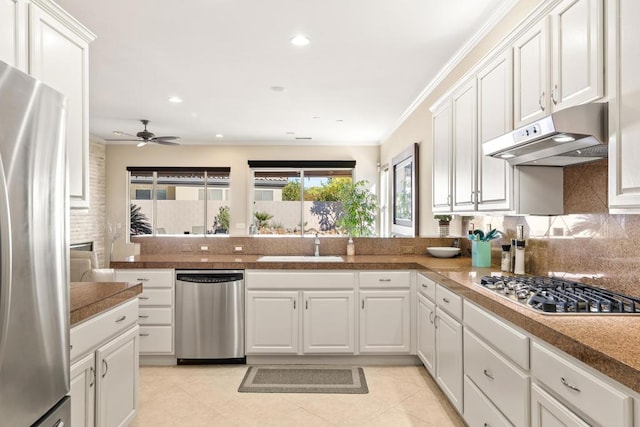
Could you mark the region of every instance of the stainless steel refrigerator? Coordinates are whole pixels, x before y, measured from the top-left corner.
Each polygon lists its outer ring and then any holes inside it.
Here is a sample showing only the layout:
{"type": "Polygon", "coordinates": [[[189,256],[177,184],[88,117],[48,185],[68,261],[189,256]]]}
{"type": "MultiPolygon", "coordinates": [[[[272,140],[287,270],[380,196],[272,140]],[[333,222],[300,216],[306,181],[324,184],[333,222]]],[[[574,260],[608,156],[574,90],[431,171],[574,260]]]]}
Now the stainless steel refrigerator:
{"type": "Polygon", "coordinates": [[[69,364],[68,231],[65,135],[66,101],[64,96],[22,72],[0,61],[0,425],[9,427],[38,426],[69,426],[69,364]]]}

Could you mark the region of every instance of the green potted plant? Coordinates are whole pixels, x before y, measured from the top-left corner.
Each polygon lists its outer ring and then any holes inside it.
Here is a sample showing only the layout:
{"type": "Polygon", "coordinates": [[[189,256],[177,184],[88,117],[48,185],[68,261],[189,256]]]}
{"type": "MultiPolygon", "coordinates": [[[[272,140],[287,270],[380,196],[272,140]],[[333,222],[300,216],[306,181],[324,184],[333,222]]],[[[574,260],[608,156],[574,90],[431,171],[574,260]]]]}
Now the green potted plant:
{"type": "Polygon", "coordinates": [[[151,234],[152,230],[151,226],[145,214],[141,212],[141,207],[134,204],[130,204],[130,235],[138,235],[151,234]]]}
{"type": "Polygon", "coordinates": [[[442,214],[440,215],[434,215],[434,219],[438,220],[439,230],[439,236],[441,237],[445,237],[449,234],[450,222],[452,218],[452,216],[450,215],[442,214]]]}
{"type": "Polygon", "coordinates": [[[214,218],[214,224],[213,226],[215,234],[228,234],[229,227],[230,223],[230,211],[228,206],[220,206],[218,214],[214,218]]]}
{"type": "Polygon", "coordinates": [[[270,213],[264,212],[259,211],[254,213],[254,217],[256,220],[256,224],[258,231],[258,233],[261,229],[266,228],[269,226],[269,220],[273,218],[273,215],[269,214],[270,213]]]}
{"type": "Polygon", "coordinates": [[[337,221],[337,225],[346,231],[349,236],[354,237],[364,237],[374,235],[374,227],[376,211],[377,207],[374,195],[366,188],[367,181],[359,181],[357,182],[346,182],[342,184],[339,192],[342,203],[343,212],[337,221]]]}

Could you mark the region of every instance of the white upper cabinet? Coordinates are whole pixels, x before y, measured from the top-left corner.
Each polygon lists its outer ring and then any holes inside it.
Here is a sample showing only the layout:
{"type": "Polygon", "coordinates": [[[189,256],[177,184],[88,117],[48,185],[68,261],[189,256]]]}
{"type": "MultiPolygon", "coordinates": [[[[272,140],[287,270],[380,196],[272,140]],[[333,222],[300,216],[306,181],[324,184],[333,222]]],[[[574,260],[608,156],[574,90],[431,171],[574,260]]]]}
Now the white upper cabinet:
{"type": "Polygon", "coordinates": [[[638,29],[640,13],[640,3],[636,0],[611,0],[608,5],[608,49],[609,117],[609,212],[640,212],[640,174],[638,170],[638,161],[640,157],[640,122],[637,115],[640,108],[640,57],[637,50],[640,45],[640,33],[638,29]]]}
{"type": "Polygon", "coordinates": [[[25,54],[24,47],[25,38],[23,34],[23,21],[24,5],[22,1],[14,0],[0,0],[0,60],[14,67],[24,70],[24,56],[25,54]]]}
{"type": "Polygon", "coordinates": [[[514,126],[518,127],[548,115],[550,107],[549,84],[549,57],[548,50],[549,27],[547,19],[543,19],[518,39],[513,45],[514,67],[514,126]]]}
{"type": "Polygon", "coordinates": [[[476,81],[473,79],[459,87],[452,97],[453,129],[453,177],[453,211],[475,211],[476,171],[477,147],[477,131],[476,120],[477,116],[476,81]]]}
{"type": "Polygon", "coordinates": [[[67,127],[66,131],[69,184],[69,194],[72,208],[89,208],[89,127],[88,113],[89,109],[88,86],[88,45],[96,37],[55,4],[45,0],[33,0],[28,7],[29,73],[46,84],[67,96],[67,127]]]}
{"type": "Polygon", "coordinates": [[[548,17],[544,18],[515,41],[513,45],[514,63],[514,127],[519,127],[545,116],[555,111],[601,98],[604,92],[603,41],[603,0],[564,0],[553,9],[548,17]]]}
{"type": "Polygon", "coordinates": [[[444,102],[441,106],[433,111],[433,117],[432,121],[433,129],[433,173],[432,182],[433,188],[432,193],[433,201],[432,212],[450,212],[452,202],[451,187],[451,157],[452,129],[451,106],[450,102],[444,102]]]}
{"type": "Polygon", "coordinates": [[[552,43],[552,76],[551,99],[553,109],[557,110],[591,101],[602,97],[604,92],[603,43],[603,0],[564,0],[551,13],[552,43]]]}
{"type": "Polygon", "coordinates": [[[513,129],[513,74],[512,51],[506,50],[483,68],[477,75],[478,101],[478,140],[477,207],[478,211],[499,210],[512,210],[512,197],[513,167],[506,161],[482,155],[482,143],[504,134],[513,129]]]}

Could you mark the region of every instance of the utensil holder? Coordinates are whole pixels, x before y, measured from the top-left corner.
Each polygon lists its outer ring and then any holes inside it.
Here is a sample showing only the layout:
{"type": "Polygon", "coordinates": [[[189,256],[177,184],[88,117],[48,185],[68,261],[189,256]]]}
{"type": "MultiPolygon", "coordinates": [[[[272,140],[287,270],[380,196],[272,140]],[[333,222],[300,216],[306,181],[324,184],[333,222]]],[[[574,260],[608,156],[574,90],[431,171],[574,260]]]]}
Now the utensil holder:
{"type": "Polygon", "coordinates": [[[487,241],[472,241],[472,267],[491,267],[491,242],[487,241]]]}

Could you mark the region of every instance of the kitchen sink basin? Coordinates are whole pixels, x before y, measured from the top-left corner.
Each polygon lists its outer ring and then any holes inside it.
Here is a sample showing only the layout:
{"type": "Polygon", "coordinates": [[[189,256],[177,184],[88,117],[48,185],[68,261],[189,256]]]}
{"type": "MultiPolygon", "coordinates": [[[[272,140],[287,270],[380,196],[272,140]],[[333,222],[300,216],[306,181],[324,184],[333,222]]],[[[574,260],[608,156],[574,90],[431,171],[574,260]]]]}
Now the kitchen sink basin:
{"type": "Polygon", "coordinates": [[[257,260],[260,262],[344,262],[343,258],[340,256],[308,256],[286,255],[278,255],[276,256],[262,256],[257,260]]]}

